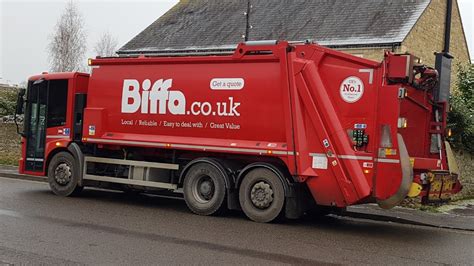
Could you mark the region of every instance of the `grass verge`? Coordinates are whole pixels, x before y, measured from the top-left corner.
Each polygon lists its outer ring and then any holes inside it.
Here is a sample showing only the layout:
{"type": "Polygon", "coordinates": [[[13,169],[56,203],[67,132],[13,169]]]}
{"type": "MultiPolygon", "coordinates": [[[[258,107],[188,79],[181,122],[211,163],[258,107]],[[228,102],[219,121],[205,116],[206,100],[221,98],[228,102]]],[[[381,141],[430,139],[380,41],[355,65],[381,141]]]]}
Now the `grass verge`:
{"type": "Polygon", "coordinates": [[[18,165],[18,160],[21,155],[21,149],[20,140],[21,140],[19,136],[16,132],[16,128],[15,124],[8,123],[4,123],[0,122],[0,165],[18,165]]]}

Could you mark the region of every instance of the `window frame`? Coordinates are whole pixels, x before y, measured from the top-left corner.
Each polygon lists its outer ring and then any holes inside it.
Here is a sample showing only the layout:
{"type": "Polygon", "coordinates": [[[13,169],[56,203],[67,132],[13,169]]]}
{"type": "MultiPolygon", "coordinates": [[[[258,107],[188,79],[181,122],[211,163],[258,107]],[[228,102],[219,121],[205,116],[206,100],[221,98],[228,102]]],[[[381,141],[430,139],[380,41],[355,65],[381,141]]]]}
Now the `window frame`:
{"type": "Polygon", "coordinates": [[[67,119],[69,87],[69,79],[58,79],[54,80],[49,80],[47,95],[47,117],[46,128],[61,127],[67,125],[67,119]],[[53,121],[52,118],[56,118],[53,121]]]}

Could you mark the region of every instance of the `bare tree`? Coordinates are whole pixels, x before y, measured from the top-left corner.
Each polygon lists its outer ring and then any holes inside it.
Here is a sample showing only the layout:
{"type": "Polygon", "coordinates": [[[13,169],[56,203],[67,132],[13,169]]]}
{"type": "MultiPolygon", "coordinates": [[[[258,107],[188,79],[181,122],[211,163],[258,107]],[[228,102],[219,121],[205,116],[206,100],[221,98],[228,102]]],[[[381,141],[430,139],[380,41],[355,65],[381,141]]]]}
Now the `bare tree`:
{"type": "Polygon", "coordinates": [[[85,70],[85,65],[86,37],[82,15],[80,13],[77,6],[73,1],[69,1],[66,5],[64,10],[56,24],[53,36],[52,36],[48,47],[50,66],[50,70],[54,72],[63,72],[80,71],[85,70]]]}
{"type": "Polygon", "coordinates": [[[94,50],[97,56],[108,57],[113,56],[115,53],[117,49],[118,43],[117,39],[112,36],[109,32],[104,32],[101,37],[94,47],[94,50]]]}

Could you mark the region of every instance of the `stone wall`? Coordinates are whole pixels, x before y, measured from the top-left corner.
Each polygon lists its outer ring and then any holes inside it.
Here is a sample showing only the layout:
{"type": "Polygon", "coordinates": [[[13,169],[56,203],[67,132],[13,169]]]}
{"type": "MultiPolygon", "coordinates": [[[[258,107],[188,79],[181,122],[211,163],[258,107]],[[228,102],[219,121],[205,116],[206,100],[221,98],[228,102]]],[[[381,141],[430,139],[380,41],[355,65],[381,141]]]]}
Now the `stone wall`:
{"type": "Polygon", "coordinates": [[[474,198],[474,155],[461,151],[455,152],[456,161],[459,167],[460,175],[460,180],[463,186],[462,191],[453,199],[474,198]]]}
{"type": "MultiPolygon", "coordinates": [[[[446,0],[432,0],[427,8],[405,40],[402,44],[401,51],[414,54],[420,58],[426,65],[434,66],[435,60],[434,52],[442,51],[444,47],[444,37],[446,9],[446,0]]],[[[454,0],[453,4],[451,30],[450,53],[454,56],[452,72],[452,79],[453,89],[457,79],[458,64],[468,64],[470,61],[469,54],[457,2],[458,1],[454,0]]]]}
{"type": "MultiPolygon", "coordinates": [[[[385,50],[390,50],[392,49],[382,48],[350,48],[346,49],[338,49],[341,51],[354,55],[379,62],[383,60],[385,50]]],[[[394,52],[398,53],[399,52],[401,51],[399,46],[394,52]]]]}
{"type": "MultiPolygon", "coordinates": [[[[446,9],[446,0],[432,0],[431,2],[400,47],[396,47],[394,52],[399,53],[403,53],[408,52],[413,54],[421,59],[423,63],[434,67],[435,61],[434,52],[439,52],[443,50],[444,46],[444,28],[446,9]]],[[[458,64],[468,64],[470,60],[457,2],[458,1],[454,0],[453,5],[451,31],[450,52],[455,58],[453,61],[452,83],[454,88],[456,80],[456,75],[458,68],[458,64]]],[[[341,51],[377,61],[382,61],[385,48],[352,48],[348,49],[341,49],[341,51]]]]}

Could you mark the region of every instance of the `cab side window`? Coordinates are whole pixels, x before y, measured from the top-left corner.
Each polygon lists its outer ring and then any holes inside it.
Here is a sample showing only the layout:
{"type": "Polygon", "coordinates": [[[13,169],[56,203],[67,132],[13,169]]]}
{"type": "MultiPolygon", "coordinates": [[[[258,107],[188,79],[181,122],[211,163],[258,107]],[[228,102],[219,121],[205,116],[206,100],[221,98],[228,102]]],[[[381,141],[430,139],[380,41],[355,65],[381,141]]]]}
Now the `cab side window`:
{"type": "Polygon", "coordinates": [[[49,85],[48,96],[48,103],[47,126],[48,128],[53,127],[62,126],[66,124],[67,101],[68,89],[68,80],[51,80],[49,85]]]}

